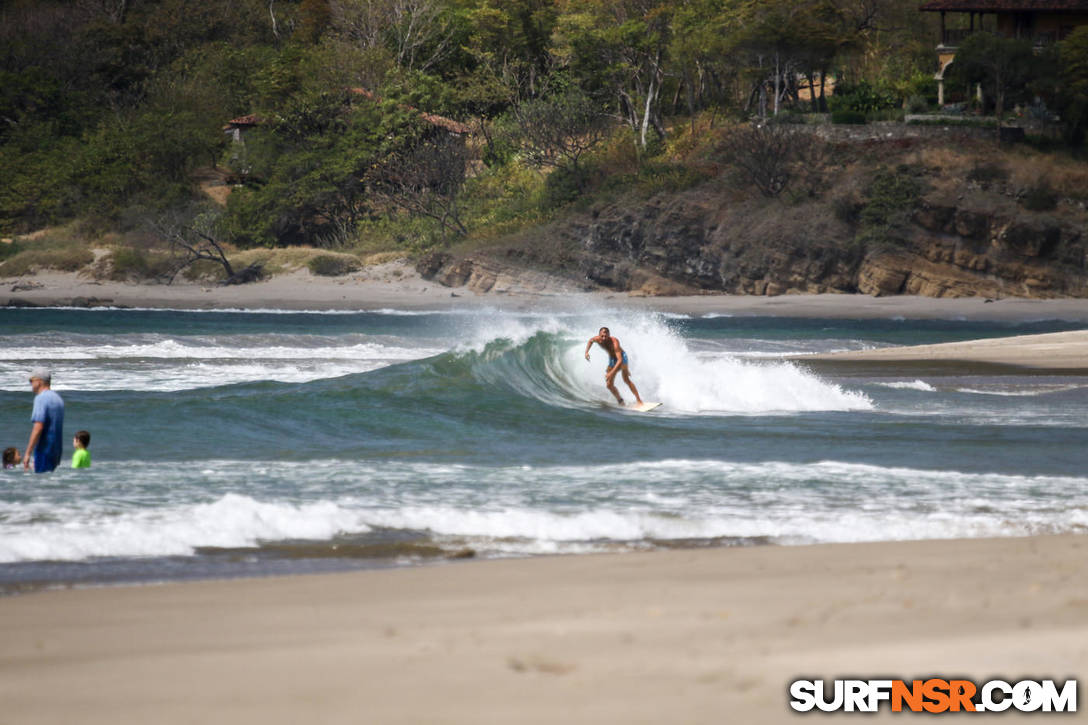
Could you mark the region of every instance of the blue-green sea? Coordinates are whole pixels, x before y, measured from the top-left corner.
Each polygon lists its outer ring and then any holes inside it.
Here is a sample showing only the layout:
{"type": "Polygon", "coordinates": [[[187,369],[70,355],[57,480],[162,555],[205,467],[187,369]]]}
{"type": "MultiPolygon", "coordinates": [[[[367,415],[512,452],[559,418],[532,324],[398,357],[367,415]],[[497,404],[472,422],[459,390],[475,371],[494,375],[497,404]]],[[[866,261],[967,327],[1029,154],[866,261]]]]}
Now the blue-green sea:
{"type": "Polygon", "coordinates": [[[337,312],[91,310],[0,308],[0,447],[26,446],[32,397],[26,376],[32,367],[48,365],[66,405],[65,466],[52,474],[0,473],[0,591],[78,584],[275,574],[477,558],[637,550],[676,547],[1011,536],[1088,531],[1088,377],[962,365],[814,366],[803,361],[810,353],[1078,329],[1081,324],[1059,321],[1006,323],[945,320],[850,320],[670,315],[603,309],[578,312],[337,312]],[[597,348],[584,360],[585,342],[604,324],[621,340],[643,399],[664,403],[651,414],[619,409],[603,385],[605,354],[597,348]],[[92,468],[70,470],[71,436],[78,428],[91,431],[92,468]]]}

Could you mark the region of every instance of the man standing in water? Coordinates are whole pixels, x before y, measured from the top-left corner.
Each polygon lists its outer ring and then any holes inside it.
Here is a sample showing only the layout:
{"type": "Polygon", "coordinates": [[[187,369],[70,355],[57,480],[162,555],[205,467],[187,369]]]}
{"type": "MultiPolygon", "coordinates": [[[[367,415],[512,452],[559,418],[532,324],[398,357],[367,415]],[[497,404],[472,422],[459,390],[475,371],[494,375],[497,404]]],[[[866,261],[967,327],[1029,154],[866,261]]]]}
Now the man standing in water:
{"type": "Polygon", "coordinates": [[[619,405],[624,406],[624,402],[614,384],[615,376],[622,371],[624,381],[633,393],[638,403],[643,404],[636,387],[630,377],[627,354],[622,348],[618,339],[611,336],[608,327],[601,327],[598,335],[590,339],[587,343],[585,353],[585,360],[590,361],[589,351],[595,342],[609,354],[608,368],[605,375],[606,387],[616,398],[619,405]]]}
{"type": "Polygon", "coordinates": [[[43,473],[52,471],[59,465],[62,455],[64,404],[60,396],[50,389],[51,381],[51,372],[44,368],[37,368],[30,375],[30,384],[35,395],[31,419],[32,428],[28,444],[23,457],[24,469],[28,469],[33,459],[35,473],[43,473]]]}

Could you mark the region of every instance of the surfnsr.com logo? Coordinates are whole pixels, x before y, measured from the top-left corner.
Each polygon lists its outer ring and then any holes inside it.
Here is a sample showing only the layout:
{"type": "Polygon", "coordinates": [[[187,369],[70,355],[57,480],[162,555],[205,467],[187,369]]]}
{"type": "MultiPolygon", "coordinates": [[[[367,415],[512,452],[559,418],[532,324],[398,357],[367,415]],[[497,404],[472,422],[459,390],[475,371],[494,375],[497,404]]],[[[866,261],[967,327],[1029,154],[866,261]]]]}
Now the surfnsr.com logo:
{"type": "Polygon", "coordinates": [[[980,684],[969,680],[931,678],[924,680],[878,679],[796,680],[789,685],[790,705],[795,711],[851,712],[872,713],[886,706],[893,712],[937,713],[958,712],[1077,712],[1077,679],[1067,680],[1059,686],[1054,680],[1023,680],[1012,683],[997,678],[980,684]]]}

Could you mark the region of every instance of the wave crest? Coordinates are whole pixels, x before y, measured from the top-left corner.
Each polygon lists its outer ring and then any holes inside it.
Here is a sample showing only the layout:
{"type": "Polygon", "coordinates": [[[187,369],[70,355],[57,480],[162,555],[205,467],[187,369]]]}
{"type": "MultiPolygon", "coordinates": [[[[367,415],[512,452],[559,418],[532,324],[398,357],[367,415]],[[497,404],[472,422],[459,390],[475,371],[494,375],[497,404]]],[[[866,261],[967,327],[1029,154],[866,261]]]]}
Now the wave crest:
{"type": "MultiPolygon", "coordinates": [[[[648,316],[612,328],[629,357],[631,376],[643,399],[663,402],[662,412],[673,414],[755,414],[824,411],[870,410],[874,404],[865,394],[835,385],[792,363],[744,360],[727,353],[696,353],[664,323],[648,316]]],[[[594,344],[587,363],[584,358],[585,339],[575,338],[569,330],[540,329],[515,336],[496,338],[453,355],[479,383],[504,387],[552,405],[585,407],[613,401],[604,384],[605,352],[594,344]]],[[[634,398],[620,375],[615,384],[626,401],[634,398]]]]}

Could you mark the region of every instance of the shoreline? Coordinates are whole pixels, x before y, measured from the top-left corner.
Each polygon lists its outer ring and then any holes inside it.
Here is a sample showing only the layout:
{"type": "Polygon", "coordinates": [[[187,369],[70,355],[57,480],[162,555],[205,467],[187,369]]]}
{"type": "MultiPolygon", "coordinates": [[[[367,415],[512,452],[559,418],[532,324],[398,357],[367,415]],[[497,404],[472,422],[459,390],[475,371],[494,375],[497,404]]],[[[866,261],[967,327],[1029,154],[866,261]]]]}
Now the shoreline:
{"type": "Polygon", "coordinates": [[[1088,323],[1088,299],[1071,298],[1040,300],[1013,298],[990,300],[980,298],[874,297],[863,295],[785,295],[772,297],[713,294],[671,297],[649,297],[609,291],[579,292],[568,282],[557,281],[553,287],[512,284],[482,295],[463,288],[451,288],[423,279],[404,262],[384,264],[347,277],[317,277],[304,270],[283,274],[261,282],[232,286],[189,284],[163,285],[97,281],[71,273],[45,272],[30,277],[0,279],[0,305],[11,307],[131,307],[153,309],[205,310],[374,311],[389,309],[418,312],[460,309],[517,312],[562,312],[592,309],[632,309],[695,316],[720,315],[855,319],[935,319],[1022,322],[1052,320],[1088,323]]]}
{"type": "Polygon", "coordinates": [[[773,723],[791,720],[787,684],[795,678],[954,676],[983,681],[995,675],[1071,678],[1088,666],[1088,581],[1079,576],[1088,538],[1062,536],[687,550],[524,559],[344,573],[38,592],[0,599],[0,636],[5,643],[0,692],[8,718],[20,723],[135,722],[289,723],[304,720],[341,722],[552,723],[720,722],[724,712],[741,723],[773,723]]]}

